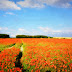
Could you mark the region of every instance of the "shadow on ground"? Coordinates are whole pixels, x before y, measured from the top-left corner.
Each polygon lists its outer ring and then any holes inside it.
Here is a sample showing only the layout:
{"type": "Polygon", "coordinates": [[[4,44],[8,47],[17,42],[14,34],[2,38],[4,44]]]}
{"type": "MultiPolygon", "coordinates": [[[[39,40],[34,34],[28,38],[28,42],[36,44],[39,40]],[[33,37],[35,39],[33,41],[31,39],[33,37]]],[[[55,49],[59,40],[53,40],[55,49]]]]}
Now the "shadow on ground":
{"type": "MultiPolygon", "coordinates": [[[[15,63],[15,67],[23,68],[22,64],[21,64],[20,60],[22,56],[22,52],[20,52],[16,59],[15,63]]],[[[29,72],[29,70],[25,69],[27,70],[23,69],[22,68],[22,72],[29,72]]],[[[48,72],[52,72],[50,71],[45,71],[48,72]]]]}
{"type": "Polygon", "coordinates": [[[30,72],[26,69],[27,70],[23,69],[23,66],[22,65],[20,61],[20,60],[22,56],[22,52],[20,52],[16,59],[15,63],[15,67],[17,67],[22,68],[22,72],[30,72]]]}

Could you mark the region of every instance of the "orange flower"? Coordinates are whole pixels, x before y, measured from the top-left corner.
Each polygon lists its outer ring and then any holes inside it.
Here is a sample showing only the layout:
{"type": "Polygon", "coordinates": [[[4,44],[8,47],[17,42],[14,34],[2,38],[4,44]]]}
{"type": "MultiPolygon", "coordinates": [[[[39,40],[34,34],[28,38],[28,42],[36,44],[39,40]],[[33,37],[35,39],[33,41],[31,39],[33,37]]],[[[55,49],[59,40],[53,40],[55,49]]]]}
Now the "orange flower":
{"type": "Polygon", "coordinates": [[[30,71],[33,72],[33,69],[30,71]]]}

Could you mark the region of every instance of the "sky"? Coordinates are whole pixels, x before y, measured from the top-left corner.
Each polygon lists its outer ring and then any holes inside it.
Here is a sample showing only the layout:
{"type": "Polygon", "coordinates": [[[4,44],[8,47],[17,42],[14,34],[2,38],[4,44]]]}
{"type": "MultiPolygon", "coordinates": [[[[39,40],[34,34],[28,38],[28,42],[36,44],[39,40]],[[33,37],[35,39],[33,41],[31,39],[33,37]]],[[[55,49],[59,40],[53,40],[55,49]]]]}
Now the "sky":
{"type": "Polygon", "coordinates": [[[72,37],[72,0],[0,0],[0,34],[9,34],[11,38],[12,37],[16,37],[16,35],[43,35],[55,37],[72,37]]]}

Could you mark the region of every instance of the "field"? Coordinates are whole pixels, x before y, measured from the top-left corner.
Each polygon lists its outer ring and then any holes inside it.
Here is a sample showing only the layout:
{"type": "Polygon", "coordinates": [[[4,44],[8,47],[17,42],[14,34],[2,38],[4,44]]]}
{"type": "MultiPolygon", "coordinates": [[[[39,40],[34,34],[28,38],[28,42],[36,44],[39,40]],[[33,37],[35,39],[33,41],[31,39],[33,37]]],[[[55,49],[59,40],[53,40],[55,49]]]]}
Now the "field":
{"type": "Polygon", "coordinates": [[[0,72],[71,72],[72,68],[72,39],[55,39],[51,38],[53,39],[45,38],[13,38],[15,39],[11,38],[4,38],[6,39],[2,38],[4,39],[0,39],[0,72]]]}
{"type": "Polygon", "coordinates": [[[61,39],[72,39],[72,37],[54,37],[52,38],[61,39]]]}

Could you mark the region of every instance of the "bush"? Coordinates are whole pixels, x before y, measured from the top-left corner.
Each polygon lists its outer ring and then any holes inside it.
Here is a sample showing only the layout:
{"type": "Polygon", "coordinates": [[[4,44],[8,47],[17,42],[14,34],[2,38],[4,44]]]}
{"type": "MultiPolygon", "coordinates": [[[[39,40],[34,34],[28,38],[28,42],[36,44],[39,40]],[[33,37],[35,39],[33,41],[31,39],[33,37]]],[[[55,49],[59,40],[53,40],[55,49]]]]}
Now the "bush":
{"type": "Polygon", "coordinates": [[[52,37],[47,37],[50,38],[54,38],[52,37]]]}
{"type": "Polygon", "coordinates": [[[33,36],[27,35],[17,35],[16,38],[48,38],[48,36],[38,35],[33,36]]]}
{"type": "Polygon", "coordinates": [[[0,34],[0,38],[10,38],[9,35],[5,34],[0,34]]]}

